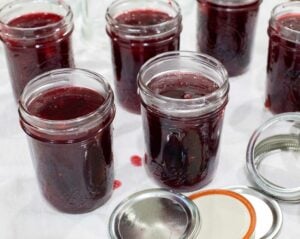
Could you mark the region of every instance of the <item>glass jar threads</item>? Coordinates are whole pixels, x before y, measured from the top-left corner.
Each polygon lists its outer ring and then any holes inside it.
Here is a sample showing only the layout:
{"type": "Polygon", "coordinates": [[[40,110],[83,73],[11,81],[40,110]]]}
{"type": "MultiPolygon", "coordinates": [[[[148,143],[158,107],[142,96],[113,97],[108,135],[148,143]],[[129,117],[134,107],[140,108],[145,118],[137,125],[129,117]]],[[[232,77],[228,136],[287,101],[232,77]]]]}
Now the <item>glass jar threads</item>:
{"type": "Polygon", "coordinates": [[[300,111],[300,93],[299,89],[300,85],[299,81],[300,73],[300,4],[298,0],[294,2],[289,2],[281,4],[275,7],[272,12],[268,30],[269,38],[269,47],[267,69],[267,84],[265,106],[274,114],[286,112],[291,112],[300,111]]]}
{"type": "Polygon", "coordinates": [[[107,10],[106,16],[107,26],[107,32],[111,39],[112,55],[112,59],[115,77],[116,95],[119,102],[124,108],[130,112],[136,113],[140,113],[140,100],[137,91],[137,82],[136,78],[141,66],[149,59],[160,53],[177,50],[179,49],[179,39],[181,31],[181,15],[179,5],[173,0],[168,1],[162,0],[143,0],[139,1],[127,0],[117,0],[112,3],[107,10]]]}
{"type": "Polygon", "coordinates": [[[0,10],[0,25],[1,31],[0,35],[5,47],[7,61],[14,95],[17,102],[26,84],[32,79],[38,75],[47,71],[59,68],[74,67],[74,63],[71,42],[71,34],[73,30],[73,15],[69,6],[59,0],[17,0],[3,6],[0,10]]]}
{"type": "Polygon", "coordinates": [[[108,200],[112,193],[114,176],[113,167],[111,124],[114,118],[115,110],[112,91],[110,87],[101,76],[89,71],[77,69],[61,69],[48,72],[33,79],[25,88],[20,98],[19,114],[21,126],[27,135],[37,176],[41,190],[46,199],[56,208],[61,211],[71,213],[81,213],[90,211],[100,206],[108,200]]]}
{"type": "Polygon", "coordinates": [[[192,52],[169,52],[157,56],[148,61],[142,68],[138,77],[138,85],[141,98],[141,107],[146,148],[146,157],[145,162],[147,170],[160,184],[181,191],[190,191],[195,190],[209,183],[213,178],[218,162],[219,143],[222,127],[223,117],[228,98],[229,86],[227,73],[222,64],[212,57],[192,52]]]}
{"type": "Polygon", "coordinates": [[[223,63],[228,72],[229,76],[238,76],[245,72],[248,68],[251,58],[251,52],[254,40],[254,36],[257,16],[261,0],[237,0],[233,1],[221,0],[198,0],[198,19],[197,34],[198,48],[199,52],[211,55],[223,63]]]}

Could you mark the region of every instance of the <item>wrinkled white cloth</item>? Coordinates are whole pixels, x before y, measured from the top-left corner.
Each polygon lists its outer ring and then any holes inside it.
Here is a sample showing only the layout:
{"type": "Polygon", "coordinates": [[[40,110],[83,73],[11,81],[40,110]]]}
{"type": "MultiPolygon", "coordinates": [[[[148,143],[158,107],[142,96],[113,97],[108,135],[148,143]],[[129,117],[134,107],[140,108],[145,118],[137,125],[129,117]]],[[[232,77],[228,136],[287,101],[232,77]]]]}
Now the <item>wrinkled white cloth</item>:
{"type": "MultiPolygon", "coordinates": [[[[47,204],[39,192],[35,175],[32,165],[26,138],[19,125],[17,111],[13,98],[3,50],[1,46],[0,51],[0,70],[1,74],[0,89],[0,239],[104,239],[108,238],[108,222],[110,214],[119,202],[129,195],[140,190],[158,186],[146,175],[143,167],[133,167],[130,162],[130,157],[135,154],[142,156],[144,145],[141,118],[126,112],[117,105],[117,113],[114,123],[114,153],[116,178],[122,182],[122,186],[114,191],[112,198],[103,206],[90,213],[79,215],[70,215],[58,212],[47,204]]],[[[251,185],[245,169],[245,159],[246,149],[250,136],[257,127],[272,115],[264,109],[266,57],[268,44],[267,25],[271,10],[275,4],[284,1],[280,0],[275,1],[265,0],[261,6],[255,42],[255,47],[250,71],[239,77],[230,79],[230,100],[226,110],[221,145],[220,161],[215,180],[205,188],[217,188],[234,185],[251,185]]],[[[74,47],[76,62],[78,67],[90,69],[102,74],[113,85],[112,65],[110,58],[110,45],[109,40],[105,33],[105,24],[104,13],[107,6],[111,1],[105,0],[99,1],[99,22],[93,27],[92,32],[100,36],[99,40],[90,36],[84,39],[82,35],[80,12],[78,5],[79,1],[72,2],[77,11],[76,22],[76,29],[74,33],[74,47]]],[[[181,5],[184,18],[181,46],[181,50],[196,50],[196,17],[196,0],[178,0],[181,5]]],[[[293,239],[300,238],[299,224],[300,220],[300,204],[289,205],[280,203],[284,218],[283,228],[278,238],[293,239]]]]}

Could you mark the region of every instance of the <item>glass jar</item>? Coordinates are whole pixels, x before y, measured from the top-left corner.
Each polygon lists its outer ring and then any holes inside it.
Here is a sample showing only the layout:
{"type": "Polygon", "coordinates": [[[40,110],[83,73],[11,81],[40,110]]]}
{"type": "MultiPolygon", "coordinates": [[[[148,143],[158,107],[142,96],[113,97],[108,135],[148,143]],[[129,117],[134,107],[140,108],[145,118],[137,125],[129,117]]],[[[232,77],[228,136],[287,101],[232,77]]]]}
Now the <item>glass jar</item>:
{"type": "Polygon", "coordinates": [[[56,208],[61,211],[71,213],[81,213],[93,210],[105,203],[112,194],[114,176],[113,169],[112,136],[111,124],[114,118],[115,110],[112,91],[110,87],[101,76],[87,70],[75,69],[58,69],[43,74],[35,78],[25,87],[20,99],[19,111],[21,126],[27,135],[37,176],[41,190],[46,199],[56,208]]]}
{"type": "Polygon", "coordinates": [[[115,77],[116,94],[119,102],[127,111],[134,113],[140,113],[140,100],[137,91],[137,82],[136,78],[141,66],[150,58],[164,52],[178,50],[179,48],[179,39],[182,27],[181,24],[181,15],[179,5],[173,0],[143,0],[139,1],[129,0],[117,0],[112,3],[107,10],[106,16],[107,26],[106,30],[111,39],[112,53],[112,59],[115,77]]]}
{"type": "Polygon", "coordinates": [[[223,0],[198,0],[198,19],[197,32],[198,50],[203,53],[213,56],[223,63],[228,72],[229,76],[237,76],[242,74],[247,71],[251,58],[251,53],[254,40],[254,35],[256,26],[257,16],[261,0],[235,0],[231,1],[223,0]]]}
{"type": "Polygon", "coordinates": [[[71,42],[71,34],[73,30],[73,15],[70,7],[60,0],[17,0],[7,4],[0,9],[0,27],[1,31],[0,36],[4,44],[7,61],[14,95],[17,102],[26,84],[36,76],[47,71],[59,68],[74,67],[74,63],[71,42]]]}
{"type": "Polygon", "coordinates": [[[300,5],[299,0],[295,2],[289,2],[281,4],[275,7],[272,12],[268,30],[269,38],[269,47],[267,69],[267,84],[265,105],[273,114],[288,112],[300,111],[300,93],[299,89],[300,85],[299,81],[300,73],[300,5]]]}
{"type": "Polygon", "coordinates": [[[225,107],[228,101],[229,84],[226,70],[220,62],[210,56],[189,52],[169,52],[157,56],[148,61],[141,69],[138,76],[138,85],[141,98],[141,108],[146,148],[145,163],[147,171],[162,185],[179,191],[190,191],[198,189],[209,183],[213,178],[218,163],[219,153],[219,145],[225,107]]]}

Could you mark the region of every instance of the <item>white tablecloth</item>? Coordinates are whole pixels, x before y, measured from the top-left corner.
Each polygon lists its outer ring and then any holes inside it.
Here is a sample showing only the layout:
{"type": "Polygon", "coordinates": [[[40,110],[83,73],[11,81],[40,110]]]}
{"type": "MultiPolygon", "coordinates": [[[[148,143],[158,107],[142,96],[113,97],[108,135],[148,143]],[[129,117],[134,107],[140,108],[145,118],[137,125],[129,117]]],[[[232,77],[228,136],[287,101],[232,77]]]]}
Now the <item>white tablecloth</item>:
{"type": "MultiPolygon", "coordinates": [[[[61,213],[50,207],[40,195],[31,161],[25,135],[19,126],[17,111],[12,95],[3,49],[0,49],[0,70],[1,74],[0,89],[0,239],[104,239],[108,238],[107,224],[112,211],[119,202],[130,194],[140,190],[158,186],[146,175],[143,167],[134,167],[130,162],[130,157],[135,154],[143,156],[143,135],[140,116],[129,114],[117,106],[117,114],[114,123],[114,152],[116,179],[122,181],[122,186],[114,191],[112,198],[102,207],[90,213],[79,215],[70,215],[61,213]]],[[[252,132],[263,122],[272,115],[264,109],[265,79],[266,60],[268,40],[266,29],[271,10],[275,4],[283,0],[266,0],[262,3],[255,41],[255,48],[250,71],[240,77],[231,79],[230,100],[226,110],[225,119],[222,136],[220,161],[215,180],[205,188],[216,188],[234,185],[250,185],[245,168],[245,156],[247,144],[252,132]]],[[[79,24],[74,33],[74,46],[76,61],[79,67],[90,69],[102,74],[113,86],[112,68],[110,57],[110,51],[109,40],[104,31],[104,16],[100,15],[102,20],[98,33],[101,37],[98,42],[84,41],[82,38],[79,24]]],[[[181,50],[196,50],[195,31],[196,0],[180,0],[184,17],[181,50]]],[[[300,204],[291,205],[280,203],[283,212],[284,220],[283,227],[279,237],[283,239],[295,239],[300,238],[300,204]]],[[[102,0],[99,13],[103,14],[110,0],[102,0]]]]}

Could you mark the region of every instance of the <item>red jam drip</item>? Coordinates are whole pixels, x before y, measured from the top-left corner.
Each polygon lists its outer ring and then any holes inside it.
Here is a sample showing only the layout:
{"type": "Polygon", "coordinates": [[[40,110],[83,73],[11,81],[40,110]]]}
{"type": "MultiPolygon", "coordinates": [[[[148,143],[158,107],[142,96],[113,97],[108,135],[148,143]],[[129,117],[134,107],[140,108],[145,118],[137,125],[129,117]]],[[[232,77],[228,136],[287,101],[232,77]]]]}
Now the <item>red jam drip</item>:
{"type": "Polygon", "coordinates": [[[103,103],[105,99],[98,93],[93,90],[87,88],[77,87],[64,87],[50,90],[37,97],[32,101],[28,107],[28,111],[32,114],[41,118],[51,120],[65,120],[74,119],[78,117],[86,115],[97,110],[103,103]]]}
{"type": "Polygon", "coordinates": [[[41,27],[56,23],[62,20],[64,18],[61,16],[56,14],[50,13],[33,13],[31,14],[27,14],[14,19],[9,22],[8,25],[12,27],[25,28],[34,28],[41,27]]]}
{"type": "MultiPolygon", "coordinates": [[[[281,30],[281,28],[275,30],[271,25],[268,30],[269,36],[269,46],[267,70],[267,91],[265,103],[265,107],[269,109],[273,113],[277,114],[279,113],[300,111],[300,90],[299,92],[300,84],[299,80],[300,78],[300,44],[292,40],[288,40],[287,37],[282,37],[281,30]]],[[[300,34],[300,14],[286,14],[277,19],[278,23],[290,29],[298,32],[294,34],[300,34]]]]}
{"type": "Polygon", "coordinates": [[[140,99],[137,93],[137,83],[136,81],[137,75],[141,67],[146,61],[160,53],[177,50],[179,49],[179,36],[180,30],[162,38],[163,37],[151,36],[158,33],[155,25],[165,22],[173,18],[167,14],[167,13],[151,9],[139,9],[137,10],[129,11],[117,16],[116,20],[121,23],[133,26],[153,26],[153,28],[147,30],[147,32],[142,31],[141,34],[148,36],[143,40],[139,39],[131,39],[129,40],[120,33],[116,34],[110,32],[112,39],[112,56],[115,72],[117,99],[124,108],[130,112],[140,114],[140,99]]]}
{"type": "Polygon", "coordinates": [[[131,156],[130,160],[132,165],[136,167],[138,167],[142,166],[142,158],[140,156],[134,155],[132,156],[131,156]]]}
{"type": "MultiPolygon", "coordinates": [[[[218,150],[221,127],[222,127],[223,115],[225,104],[212,112],[202,116],[190,118],[173,118],[166,115],[162,112],[157,112],[143,104],[142,111],[145,116],[143,119],[144,130],[147,150],[146,149],[145,163],[147,171],[162,185],[181,191],[188,191],[197,190],[211,181],[217,165],[218,159],[218,150]]],[[[149,87],[158,94],[176,99],[188,99],[200,97],[210,94],[219,88],[213,81],[203,76],[196,74],[179,72],[173,74],[163,75],[151,81],[149,87]]]]}
{"type": "Polygon", "coordinates": [[[119,180],[114,180],[113,186],[113,190],[115,190],[121,187],[122,186],[122,182],[119,180]]]}

